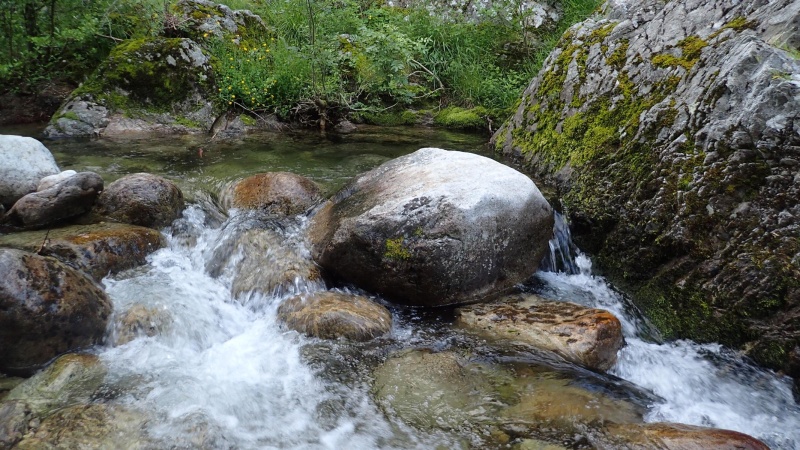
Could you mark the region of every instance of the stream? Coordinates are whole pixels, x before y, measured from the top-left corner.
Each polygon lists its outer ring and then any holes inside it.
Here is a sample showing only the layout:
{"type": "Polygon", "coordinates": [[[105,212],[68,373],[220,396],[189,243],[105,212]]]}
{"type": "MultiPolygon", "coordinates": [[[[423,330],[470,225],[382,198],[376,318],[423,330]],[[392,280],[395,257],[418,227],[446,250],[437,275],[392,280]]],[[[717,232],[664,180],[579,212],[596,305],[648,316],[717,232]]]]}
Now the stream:
{"type": "MultiPolygon", "coordinates": [[[[590,258],[573,247],[563,220],[543,268],[520,289],[551,299],[569,301],[610,311],[621,320],[626,343],[609,374],[599,374],[532,352],[497,351],[486,343],[451,327],[450,310],[431,311],[391,308],[395,322],[390,335],[362,344],[312,339],[284,329],[276,320],[276,309],[284,297],[251,294],[233,298],[230,287],[236,270],[236,255],[224,261],[220,276],[211,276],[208,265],[220,264],[218,250],[242,216],[227,217],[218,205],[216,194],[226,183],[262,171],[288,171],[308,176],[330,196],[352,177],[391,159],[428,145],[489,155],[482,136],[432,130],[368,128],[350,136],[326,136],[310,133],[260,134],[210,143],[197,136],[157,139],[43,141],[54,155],[61,169],[94,170],[108,183],[128,173],[151,172],[178,182],[190,204],[181,219],[164,232],[169,245],[149,256],[147,265],[109,277],[102,281],[118,313],[138,304],[168,312],[172,322],[165,332],[117,346],[104,346],[94,349],[108,368],[102,401],[147,413],[146,437],[155,448],[295,448],[299,449],[380,448],[481,448],[488,445],[486,428],[460,429],[415,427],[375,401],[371,391],[372,371],[393,353],[409,349],[458,350],[484,366],[519,374],[532,368],[642,407],[646,422],[674,422],[735,430],[757,437],[774,449],[800,449],[800,407],[793,401],[790,379],[753,366],[736,353],[718,345],[681,341],[665,343],[621,293],[592,271],[590,258]]],[[[281,229],[287,245],[302,246],[303,219],[281,229]]],[[[289,294],[326,288],[318,284],[298,279],[289,294]]],[[[561,439],[561,445],[581,449],[581,440],[561,439]]]]}

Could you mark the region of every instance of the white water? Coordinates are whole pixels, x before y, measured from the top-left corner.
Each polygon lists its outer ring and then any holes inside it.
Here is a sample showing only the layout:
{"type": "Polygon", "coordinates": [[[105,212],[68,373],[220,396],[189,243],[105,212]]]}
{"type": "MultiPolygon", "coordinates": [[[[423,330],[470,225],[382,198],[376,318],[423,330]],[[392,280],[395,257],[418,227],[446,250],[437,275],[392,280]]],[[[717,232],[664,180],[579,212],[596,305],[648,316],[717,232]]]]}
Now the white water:
{"type": "MultiPolygon", "coordinates": [[[[389,418],[372,402],[366,385],[347,386],[327,379],[304,358],[303,348],[313,341],[281,328],[274,319],[280,298],[253,295],[233,300],[230,293],[232,274],[229,266],[218,279],[209,276],[207,267],[217,245],[224,240],[227,228],[206,227],[202,210],[195,205],[186,211],[181,236],[168,238],[169,246],[149,256],[149,265],[103,281],[117,311],[124,311],[134,304],[165,309],[172,318],[172,326],[161,335],[136,339],[125,345],[102,350],[101,356],[109,368],[109,382],[120,394],[115,401],[147,412],[153,417],[146,431],[157,447],[347,449],[459,447],[463,444],[451,436],[407,428],[396,419],[389,418]]],[[[664,400],[652,406],[645,420],[654,422],[667,421],[732,429],[758,437],[775,449],[800,448],[800,410],[793,400],[788,380],[746,364],[734,354],[715,345],[700,345],[686,341],[664,344],[653,343],[652,332],[631,306],[601,278],[591,275],[591,262],[583,255],[574,260],[579,274],[539,272],[542,295],[605,309],[620,317],[627,343],[611,373],[657,394],[664,400]]],[[[407,344],[413,331],[406,325],[395,329],[391,338],[407,344]]],[[[298,283],[296,289],[320,289],[318,285],[298,283]]]]}
{"type": "Polygon", "coordinates": [[[718,345],[702,345],[689,341],[680,341],[662,344],[653,342],[646,324],[620,294],[610,288],[603,278],[591,275],[591,261],[584,254],[575,258],[580,274],[541,272],[536,276],[546,283],[543,295],[562,300],[566,300],[610,311],[620,319],[627,345],[620,351],[617,362],[610,373],[650,390],[665,400],[652,406],[645,420],[651,422],[673,422],[735,430],[757,437],[774,449],[800,449],[800,409],[793,399],[789,379],[747,364],[740,356],[718,345]]]}
{"type": "Polygon", "coordinates": [[[105,279],[104,283],[117,311],[123,311],[136,303],[167,310],[173,319],[172,326],[163,335],[136,339],[125,345],[104,350],[100,355],[108,365],[110,383],[125,392],[119,402],[150,412],[155,418],[148,430],[151,437],[166,447],[178,446],[216,448],[295,448],[309,449],[426,447],[420,434],[389,423],[370,400],[365,388],[350,388],[324,381],[301,358],[301,348],[306,340],[294,332],[283,330],[276,324],[275,315],[278,299],[251,294],[246,302],[230,298],[230,277],[211,278],[206,271],[206,263],[222,230],[203,227],[203,215],[197,207],[191,207],[185,214],[190,223],[188,228],[199,232],[195,245],[189,245],[186,238],[170,238],[168,247],[151,254],[149,265],[117,279],[105,279]]]}

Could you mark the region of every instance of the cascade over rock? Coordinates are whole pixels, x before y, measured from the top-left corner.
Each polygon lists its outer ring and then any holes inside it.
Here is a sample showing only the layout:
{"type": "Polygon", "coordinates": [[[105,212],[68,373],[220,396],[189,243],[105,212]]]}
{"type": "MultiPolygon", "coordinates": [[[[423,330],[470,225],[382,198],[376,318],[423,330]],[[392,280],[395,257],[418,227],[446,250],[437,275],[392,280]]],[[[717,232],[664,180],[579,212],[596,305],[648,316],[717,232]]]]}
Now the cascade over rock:
{"type": "Polygon", "coordinates": [[[390,161],[358,177],[323,206],[313,218],[309,232],[314,260],[332,274],[400,304],[419,306],[438,306],[450,304],[477,302],[504,292],[534,273],[545,252],[553,227],[553,211],[533,182],[526,176],[493,160],[473,154],[424,147],[414,153],[390,161]]]}
{"type": "Polygon", "coordinates": [[[630,292],[637,304],[667,338],[685,337],[747,349],[748,354],[769,367],[786,369],[788,354],[800,341],[800,202],[800,59],[800,3],[794,1],[610,0],[601,13],[569,29],[526,90],[516,114],[492,138],[498,152],[518,157],[526,169],[555,188],[569,213],[574,237],[582,249],[590,251],[608,277],[630,292]]]}

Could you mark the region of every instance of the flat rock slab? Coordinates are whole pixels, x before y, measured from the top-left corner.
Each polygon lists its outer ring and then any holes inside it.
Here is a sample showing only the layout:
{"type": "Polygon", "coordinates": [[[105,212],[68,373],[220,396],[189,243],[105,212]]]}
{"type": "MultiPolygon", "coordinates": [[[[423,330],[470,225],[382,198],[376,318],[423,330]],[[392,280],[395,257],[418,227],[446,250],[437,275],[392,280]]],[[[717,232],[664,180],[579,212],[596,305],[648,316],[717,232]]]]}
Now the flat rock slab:
{"type": "Polygon", "coordinates": [[[100,280],[110,273],[114,273],[144,264],[147,255],[162,247],[165,242],[163,236],[156,230],[138,226],[114,223],[103,223],[92,225],[75,225],[48,231],[44,230],[21,232],[0,236],[0,247],[8,247],[33,252],[41,250],[41,254],[53,257],[74,268],[89,274],[96,280],[100,280]],[[48,239],[47,244],[42,248],[46,234],[48,239]]]}
{"type": "Polygon", "coordinates": [[[458,309],[457,326],[495,341],[508,341],[529,345],[539,349],[555,352],[567,360],[594,370],[608,370],[616,361],[616,353],[624,343],[620,321],[609,312],[566,302],[549,301],[535,295],[520,295],[506,298],[495,303],[466,306],[458,309]]]}
{"type": "Polygon", "coordinates": [[[295,296],[287,300],[278,308],[278,317],[290,328],[308,335],[325,339],[332,339],[343,338],[355,341],[366,341],[382,335],[390,331],[392,322],[391,313],[383,306],[374,302],[366,297],[335,291],[325,291],[295,296]]]}

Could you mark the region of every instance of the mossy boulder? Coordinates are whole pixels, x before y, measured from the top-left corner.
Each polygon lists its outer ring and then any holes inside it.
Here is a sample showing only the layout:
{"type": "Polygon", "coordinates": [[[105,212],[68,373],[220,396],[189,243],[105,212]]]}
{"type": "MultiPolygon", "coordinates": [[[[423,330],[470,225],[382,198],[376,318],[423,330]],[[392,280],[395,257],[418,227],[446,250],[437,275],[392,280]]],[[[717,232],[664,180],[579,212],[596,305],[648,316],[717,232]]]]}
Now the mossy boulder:
{"type": "Polygon", "coordinates": [[[569,29],[526,90],[515,116],[492,138],[497,151],[516,157],[533,176],[554,188],[569,214],[574,238],[581,247],[594,255],[601,270],[632,295],[634,301],[666,337],[713,341],[744,350],[759,362],[775,369],[786,369],[788,354],[800,341],[800,211],[797,169],[800,164],[800,82],[800,61],[792,55],[798,51],[800,10],[789,0],[754,5],[748,1],[729,6],[700,0],[650,1],[635,3],[607,2],[601,13],[569,29]]]}
{"type": "Polygon", "coordinates": [[[212,61],[206,51],[194,40],[183,38],[154,37],[123,41],[114,48],[108,57],[85,83],[73,92],[71,96],[53,117],[44,134],[50,136],[106,135],[143,131],[179,132],[193,129],[207,131],[216,117],[213,101],[215,94],[212,61]]]}

